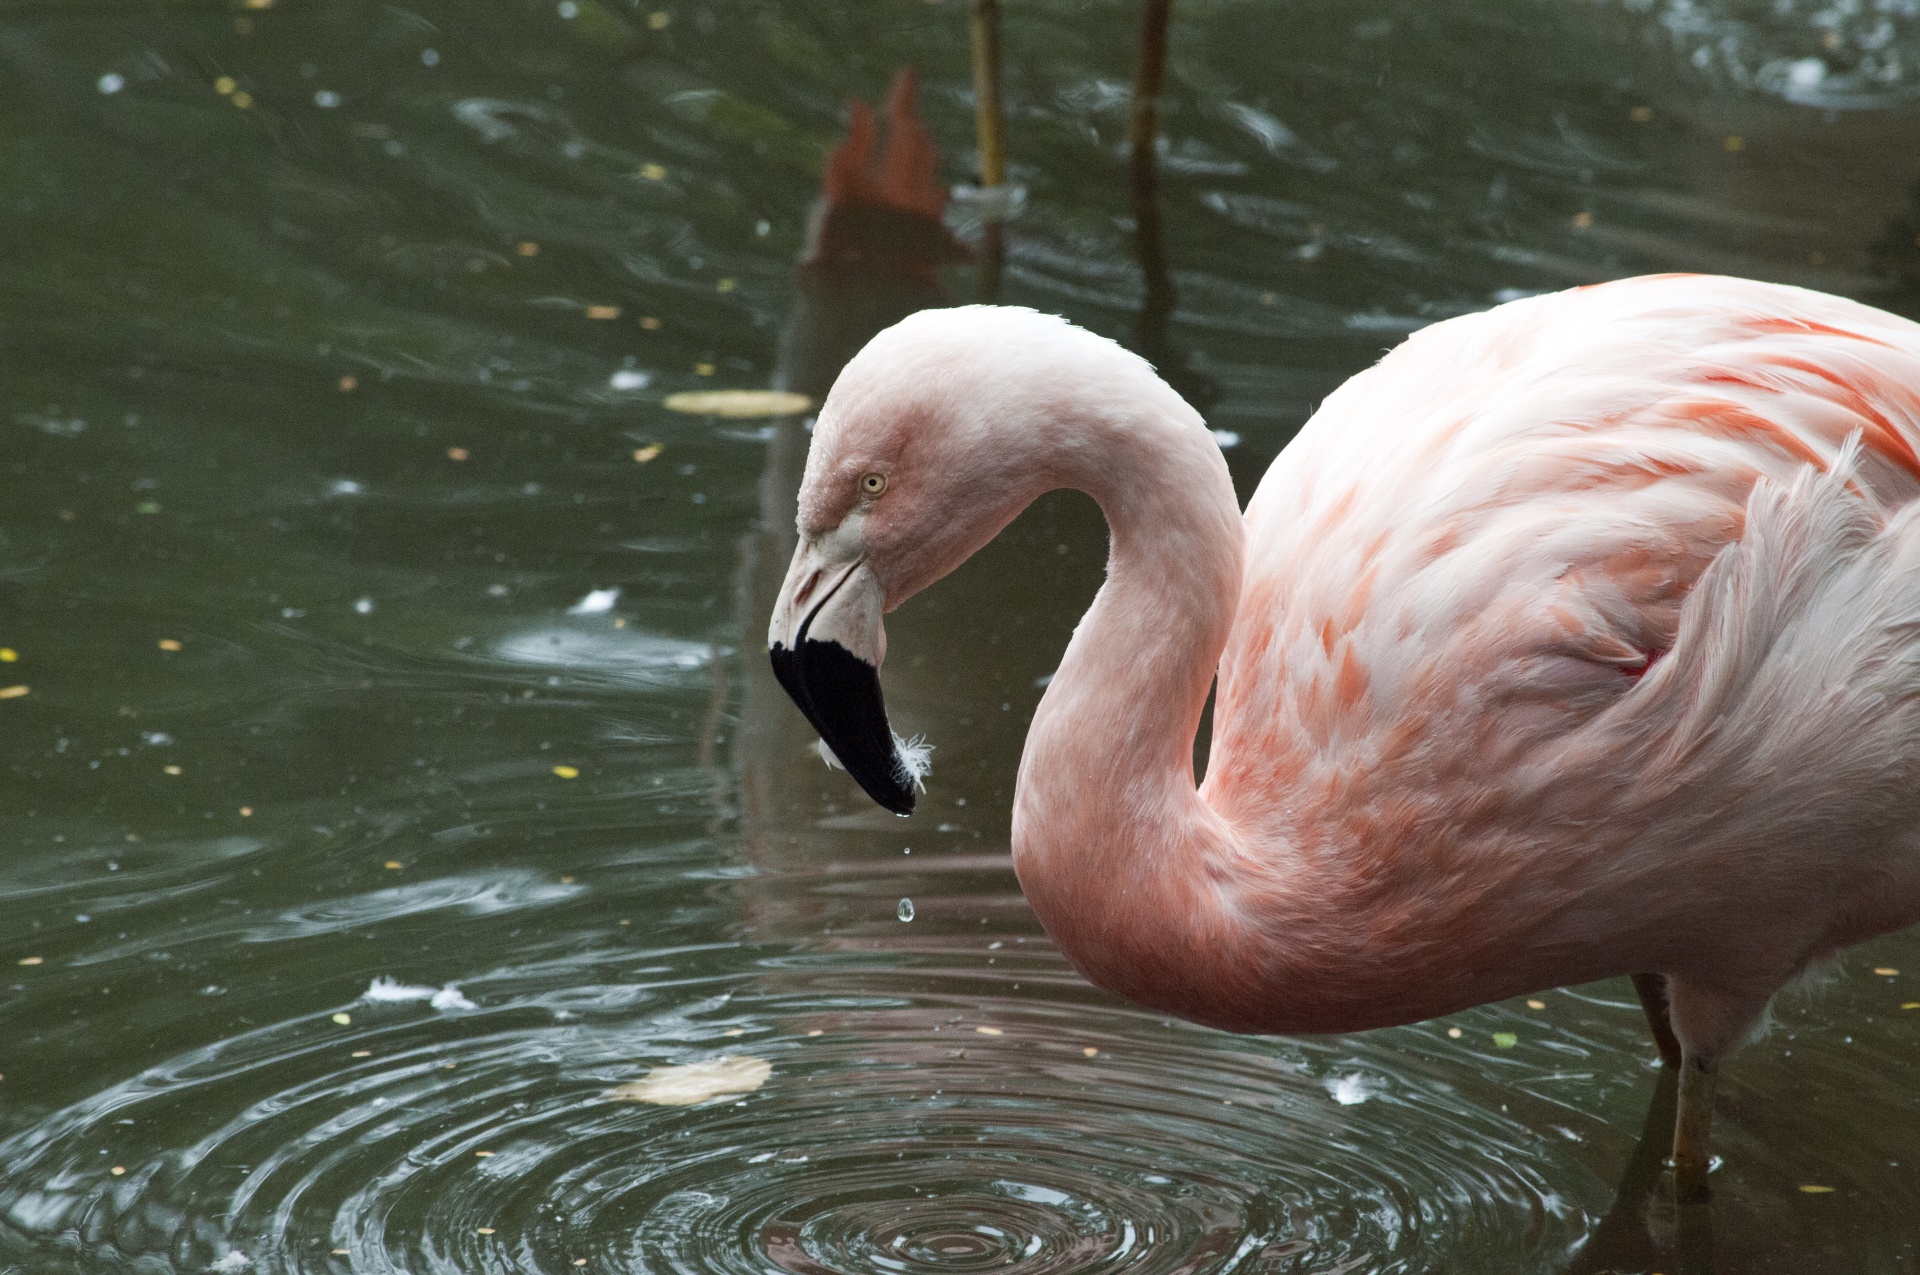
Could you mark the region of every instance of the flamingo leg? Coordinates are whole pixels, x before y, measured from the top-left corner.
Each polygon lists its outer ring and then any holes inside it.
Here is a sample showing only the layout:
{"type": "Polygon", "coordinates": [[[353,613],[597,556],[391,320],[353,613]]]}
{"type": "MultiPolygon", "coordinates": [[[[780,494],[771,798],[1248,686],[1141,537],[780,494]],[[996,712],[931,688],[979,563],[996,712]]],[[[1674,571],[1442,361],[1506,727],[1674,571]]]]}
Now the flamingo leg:
{"type": "Polygon", "coordinates": [[[1683,1051],[1679,1082],[1673,1149],[1676,1195],[1681,1204],[1697,1202],[1707,1198],[1706,1178],[1709,1166],[1709,1138],[1718,1060],[1690,1051],[1683,1051]]]}
{"type": "Polygon", "coordinates": [[[1641,973],[1632,975],[1633,985],[1639,998],[1662,1062],[1667,1068],[1677,1068],[1681,1065],[1682,1050],[1671,1025],[1665,975],[1641,973]]]}

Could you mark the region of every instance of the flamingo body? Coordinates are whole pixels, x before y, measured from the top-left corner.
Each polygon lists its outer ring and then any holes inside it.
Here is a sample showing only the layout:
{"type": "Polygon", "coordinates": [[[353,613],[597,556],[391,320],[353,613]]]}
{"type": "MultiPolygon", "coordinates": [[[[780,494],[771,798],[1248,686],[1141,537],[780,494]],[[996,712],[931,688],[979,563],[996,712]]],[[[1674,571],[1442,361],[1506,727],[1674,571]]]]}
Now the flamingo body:
{"type": "Polygon", "coordinates": [[[1749,1031],[1781,984],[1834,950],[1920,917],[1920,326],[1848,301],[1787,287],[1714,277],[1662,275],[1528,299],[1428,327],[1335,392],[1273,465],[1242,518],[1222,458],[1198,416],[1132,354],[1049,316],[987,306],[919,314],[882,333],[848,365],[821,412],[800,498],[800,543],[771,631],[783,679],[848,767],[887,805],[911,807],[911,784],[888,742],[874,673],[885,654],[879,615],[962,562],[1045,489],[1078,486],[1101,503],[1113,535],[1108,576],[1036,711],[1016,790],[1015,864],[1032,905],[1063,950],[1092,981],[1154,1007],[1236,1031],[1324,1033],[1398,1024],[1545,987],[1646,970],[1666,975],[1674,1031],[1691,1056],[1716,1058],[1749,1031]],[[1218,693],[1208,775],[1195,787],[1190,746],[1217,669],[1218,693]]]}

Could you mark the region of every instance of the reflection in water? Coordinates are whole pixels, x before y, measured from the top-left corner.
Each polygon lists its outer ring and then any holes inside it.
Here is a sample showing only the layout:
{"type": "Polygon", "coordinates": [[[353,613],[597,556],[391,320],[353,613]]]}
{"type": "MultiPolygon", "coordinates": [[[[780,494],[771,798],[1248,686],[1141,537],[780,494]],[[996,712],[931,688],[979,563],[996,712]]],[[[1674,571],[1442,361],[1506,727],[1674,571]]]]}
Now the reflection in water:
{"type": "MultiPolygon", "coordinates": [[[[937,180],[939,157],[934,142],[915,112],[916,78],[909,68],[895,75],[886,106],[887,131],[883,147],[870,108],[853,101],[849,136],[828,156],[820,196],[812,210],[790,315],[780,340],[775,387],[803,393],[816,405],[823,401],[842,367],[875,333],[920,309],[950,304],[937,278],[940,266],[967,258],[942,221],[946,195],[937,180]]],[[[815,738],[756,652],[796,542],[796,505],[811,418],[776,418],[759,481],[757,518],[742,544],[738,602],[740,631],[751,636],[756,657],[748,660],[736,760],[746,837],[756,858],[768,852],[819,799],[823,767],[812,747],[815,738]]]]}

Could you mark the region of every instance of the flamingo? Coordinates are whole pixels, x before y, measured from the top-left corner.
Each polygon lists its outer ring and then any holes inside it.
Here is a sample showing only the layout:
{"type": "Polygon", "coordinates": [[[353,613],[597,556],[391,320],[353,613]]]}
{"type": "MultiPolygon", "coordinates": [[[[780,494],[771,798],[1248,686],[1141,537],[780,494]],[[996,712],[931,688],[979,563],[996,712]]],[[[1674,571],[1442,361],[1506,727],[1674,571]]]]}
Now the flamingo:
{"type": "Polygon", "coordinates": [[[1082,489],[1102,507],[1112,537],[1106,578],[1035,710],[1018,772],[1011,847],[1022,890],[1058,947],[1091,982],[1153,1009],[1233,1032],[1330,1034],[1408,1023],[1551,987],[1634,974],[1664,1056],[1681,1069],[1672,1156],[1681,1199],[1704,1198],[1713,1089],[1720,1060],[1753,1032],[1778,989],[1837,950],[1920,918],[1920,325],[1832,295],[1733,278],[1671,275],[1628,279],[1515,301],[1426,327],[1332,394],[1273,463],[1242,516],[1223,457],[1200,417],[1137,356],[1064,320],[1020,308],[974,306],[915,314],[879,334],[847,365],[821,408],[798,501],[798,543],[769,626],[775,672],[837,759],[882,807],[910,813],[918,771],[889,728],[882,699],[883,613],[950,572],[1050,488],[1082,489]],[[1196,787],[1191,747],[1217,676],[1210,763],[1196,787]]]}

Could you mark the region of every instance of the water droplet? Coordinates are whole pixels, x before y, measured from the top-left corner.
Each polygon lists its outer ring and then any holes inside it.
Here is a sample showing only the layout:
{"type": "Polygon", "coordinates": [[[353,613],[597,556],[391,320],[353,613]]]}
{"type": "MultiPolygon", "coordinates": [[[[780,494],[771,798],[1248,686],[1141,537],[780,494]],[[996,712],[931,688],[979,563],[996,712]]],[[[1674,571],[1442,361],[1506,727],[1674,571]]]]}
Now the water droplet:
{"type": "Polygon", "coordinates": [[[912,922],[915,917],[915,908],[910,898],[902,898],[899,902],[896,913],[898,918],[901,922],[912,922]]]}

